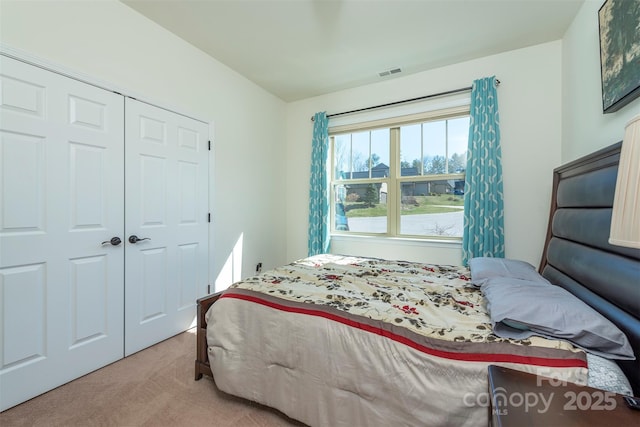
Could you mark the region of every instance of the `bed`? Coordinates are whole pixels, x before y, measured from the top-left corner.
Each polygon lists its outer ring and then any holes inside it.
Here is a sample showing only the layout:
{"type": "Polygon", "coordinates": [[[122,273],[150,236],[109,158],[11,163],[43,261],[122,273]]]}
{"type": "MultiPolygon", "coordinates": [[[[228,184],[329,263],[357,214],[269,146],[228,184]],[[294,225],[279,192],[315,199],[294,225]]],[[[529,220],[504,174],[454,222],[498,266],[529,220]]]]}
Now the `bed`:
{"type": "MultiPolygon", "coordinates": [[[[620,143],[555,169],[549,228],[539,271],[517,260],[481,260],[466,267],[325,254],[300,260],[239,282],[225,291],[199,300],[195,377],[212,376],[220,390],[270,406],[309,425],[340,426],[367,425],[436,425],[481,426],[487,425],[487,366],[494,364],[581,384],[592,383],[590,372],[604,362],[605,372],[621,369],[627,380],[628,393],[640,394],[640,366],[634,356],[640,354],[640,251],[610,246],[607,241],[620,143]],[[548,329],[539,329],[531,336],[532,325],[512,321],[513,304],[505,297],[516,284],[534,292],[552,290],[550,304],[558,303],[570,292],[569,304],[586,304],[598,312],[595,338],[580,341],[585,332],[580,330],[567,339],[547,335],[548,329]],[[515,277],[494,276],[493,261],[513,262],[515,277]],[[501,310],[507,312],[504,318],[495,318],[501,310]]],[[[567,330],[587,322],[570,321],[567,330]]]]}

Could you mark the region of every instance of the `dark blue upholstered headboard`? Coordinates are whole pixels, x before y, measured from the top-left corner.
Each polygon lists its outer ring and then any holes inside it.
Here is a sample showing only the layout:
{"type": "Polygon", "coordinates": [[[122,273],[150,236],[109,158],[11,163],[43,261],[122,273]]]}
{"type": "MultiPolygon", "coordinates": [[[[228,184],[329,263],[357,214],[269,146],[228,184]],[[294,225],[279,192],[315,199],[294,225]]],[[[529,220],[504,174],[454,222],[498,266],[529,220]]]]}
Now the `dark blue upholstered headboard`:
{"type": "Polygon", "coordinates": [[[618,143],[555,169],[550,218],[540,271],[548,280],[570,291],[609,319],[625,332],[636,354],[636,360],[618,362],[632,384],[635,395],[640,395],[640,250],[610,245],[608,239],[621,144],[618,143]]]}

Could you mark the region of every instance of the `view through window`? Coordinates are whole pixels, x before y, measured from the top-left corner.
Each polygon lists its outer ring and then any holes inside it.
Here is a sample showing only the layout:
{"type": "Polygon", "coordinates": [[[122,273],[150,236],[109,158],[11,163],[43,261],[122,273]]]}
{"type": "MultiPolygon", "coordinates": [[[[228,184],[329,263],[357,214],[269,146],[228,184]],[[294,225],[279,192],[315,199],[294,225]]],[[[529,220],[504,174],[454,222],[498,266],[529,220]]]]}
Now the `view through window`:
{"type": "Polygon", "coordinates": [[[462,115],[432,118],[415,123],[402,124],[375,129],[332,134],[332,207],[334,231],[342,233],[429,238],[448,238],[461,239],[463,230],[464,180],[469,123],[468,112],[462,115]]]}

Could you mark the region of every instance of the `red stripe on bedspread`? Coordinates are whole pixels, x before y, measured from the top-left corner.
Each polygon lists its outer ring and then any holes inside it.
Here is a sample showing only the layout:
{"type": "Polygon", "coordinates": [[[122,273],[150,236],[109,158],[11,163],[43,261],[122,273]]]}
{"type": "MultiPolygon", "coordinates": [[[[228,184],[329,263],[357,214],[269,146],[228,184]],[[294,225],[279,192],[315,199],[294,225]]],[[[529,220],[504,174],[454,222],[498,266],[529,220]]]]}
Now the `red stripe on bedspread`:
{"type": "Polygon", "coordinates": [[[421,344],[401,335],[348,318],[329,312],[307,308],[289,306],[266,300],[254,296],[227,292],[221,295],[220,299],[231,298],[252,302],[282,311],[320,317],[324,318],[385,337],[408,346],[424,353],[443,358],[465,361],[513,363],[560,368],[565,367],[588,367],[586,360],[535,357],[510,354],[490,353],[462,353],[439,350],[421,344]]]}

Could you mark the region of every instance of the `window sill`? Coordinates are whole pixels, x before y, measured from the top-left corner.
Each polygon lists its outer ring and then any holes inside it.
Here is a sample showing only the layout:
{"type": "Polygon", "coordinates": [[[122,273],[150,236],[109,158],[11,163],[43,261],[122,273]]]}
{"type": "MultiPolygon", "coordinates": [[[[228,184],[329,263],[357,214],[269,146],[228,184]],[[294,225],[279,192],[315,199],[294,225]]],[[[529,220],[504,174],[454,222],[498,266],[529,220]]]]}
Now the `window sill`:
{"type": "Polygon", "coordinates": [[[435,238],[427,239],[412,238],[406,237],[389,237],[361,235],[331,234],[331,241],[346,242],[356,242],[360,243],[369,242],[379,244],[383,244],[396,245],[401,244],[407,246],[421,246],[455,248],[462,248],[462,239],[439,239],[435,238]]]}

